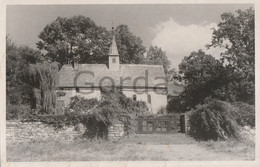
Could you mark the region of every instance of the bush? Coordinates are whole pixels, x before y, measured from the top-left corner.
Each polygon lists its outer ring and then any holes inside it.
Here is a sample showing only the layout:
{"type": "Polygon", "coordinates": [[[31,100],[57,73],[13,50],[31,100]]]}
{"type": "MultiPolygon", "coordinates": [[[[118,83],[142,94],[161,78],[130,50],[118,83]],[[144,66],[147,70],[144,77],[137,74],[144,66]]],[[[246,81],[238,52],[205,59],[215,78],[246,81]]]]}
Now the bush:
{"type": "Polygon", "coordinates": [[[82,97],[78,96],[72,97],[68,108],[65,109],[65,115],[41,115],[43,116],[35,115],[27,118],[23,121],[39,121],[48,124],[50,124],[57,128],[61,128],[64,126],[72,125],[76,125],[81,123],[88,128],[84,136],[92,139],[95,138],[107,138],[108,128],[112,123],[120,121],[125,125],[125,130],[129,132],[133,131],[132,123],[133,123],[130,119],[138,112],[142,112],[142,110],[147,110],[146,102],[136,102],[122,94],[119,90],[109,88],[102,88],[102,97],[100,101],[96,99],[86,99],[82,97]]]}
{"type": "Polygon", "coordinates": [[[20,110],[20,109],[19,105],[12,105],[10,104],[6,106],[6,118],[7,120],[18,119],[19,115],[18,117],[20,110]]]}
{"type": "Polygon", "coordinates": [[[24,105],[17,105],[7,104],[6,107],[6,118],[7,120],[11,120],[22,119],[28,116],[29,115],[33,114],[33,110],[31,110],[30,106],[24,105]]]}
{"type": "Polygon", "coordinates": [[[224,140],[231,137],[235,138],[239,138],[239,134],[240,128],[238,122],[237,124],[238,113],[237,108],[230,104],[230,103],[218,100],[210,99],[212,100],[205,101],[207,102],[203,105],[198,105],[195,110],[196,111],[193,111],[190,117],[190,134],[194,137],[198,139],[207,140],[211,140],[209,139],[216,140],[220,139],[224,140]]]}
{"type": "Polygon", "coordinates": [[[85,112],[89,110],[98,105],[98,100],[94,98],[90,99],[86,99],[83,97],[75,96],[71,98],[71,101],[69,105],[69,108],[76,112],[85,112]]]}
{"type": "Polygon", "coordinates": [[[246,104],[248,103],[240,102],[236,102],[231,105],[235,106],[238,112],[236,113],[238,113],[236,118],[238,123],[240,124],[238,125],[245,126],[250,126],[251,128],[255,127],[255,107],[252,105],[246,104]]]}
{"type": "Polygon", "coordinates": [[[125,96],[121,91],[116,89],[112,89],[109,87],[104,87],[102,88],[101,89],[102,94],[102,98],[104,101],[111,102],[115,102],[119,104],[121,109],[126,110],[127,113],[136,113],[141,114],[146,112],[147,110],[148,112],[148,106],[147,108],[146,102],[142,101],[135,101],[132,99],[125,96]]]}

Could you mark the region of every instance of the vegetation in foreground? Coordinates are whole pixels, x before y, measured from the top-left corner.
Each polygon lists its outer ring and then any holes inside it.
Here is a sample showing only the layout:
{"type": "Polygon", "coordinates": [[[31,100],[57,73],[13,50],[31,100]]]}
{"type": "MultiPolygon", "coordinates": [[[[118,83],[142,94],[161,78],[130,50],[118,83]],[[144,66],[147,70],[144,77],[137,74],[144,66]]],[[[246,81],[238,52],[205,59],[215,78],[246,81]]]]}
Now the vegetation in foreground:
{"type": "Polygon", "coordinates": [[[255,126],[255,108],[248,104],[242,102],[238,103],[233,103],[233,104],[226,102],[214,99],[206,99],[205,104],[197,106],[195,110],[190,112],[189,120],[190,124],[190,129],[189,131],[190,135],[197,139],[204,140],[226,140],[232,138],[239,139],[243,138],[243,127],[254,128],[255,126]]]}
{"type": "Polygon", "coordinates": [[[41,142],[37,141],[28,143],[16,143],[7,147],[7,160],[10,161],[88,161],[113,160],[118,161],[123,160],[127,161],[148,160],[162,161],[173,160],[254,160],[254,143],[247,143],[246,141],[240,142],[234,140],[230,141],[212,141],[198,142],[181,134],[173,135],[155,135],[144,135],[132,136],[132,138],[117,142],[116,143],[108,141],[100,140],[91,141],[87,140],[76,140],[70,143],[63,143],[59,141],[47,141],[41,142]]]}

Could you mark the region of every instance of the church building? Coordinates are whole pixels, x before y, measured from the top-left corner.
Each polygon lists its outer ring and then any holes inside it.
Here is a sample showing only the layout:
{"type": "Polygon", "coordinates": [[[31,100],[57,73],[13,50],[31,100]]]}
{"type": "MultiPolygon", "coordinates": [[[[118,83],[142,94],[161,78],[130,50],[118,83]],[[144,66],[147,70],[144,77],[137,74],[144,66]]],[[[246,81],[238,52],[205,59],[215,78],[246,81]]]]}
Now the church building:
{"type": "Polygon", "coordinates": [[[66,106],[70,103],[70,98],[74,96],[82,96],[86,98],[94,98],[101,99],[101,93],[100,88],[103,86],[114,86],[118,88],[128,97],[134,100],[139,101],[145,101],[149,108],[149,112],[155,114],[163,107],[166,107],[167,103],[167,87],[166,76],[164,72],[163,66],[159,65],[133,64],[120,64],[119,58],[120,56],[118,52],[117,46],[114,33],[113,32],[112,43],[109,49],[108,58],[108,66],[104,64],[74,64],[74,66],[70,65],[63,65],[59,73],[59,78],[57,87],[57,91],[62,91],[66,95],[58,97],[58,101],[66,106]]]}

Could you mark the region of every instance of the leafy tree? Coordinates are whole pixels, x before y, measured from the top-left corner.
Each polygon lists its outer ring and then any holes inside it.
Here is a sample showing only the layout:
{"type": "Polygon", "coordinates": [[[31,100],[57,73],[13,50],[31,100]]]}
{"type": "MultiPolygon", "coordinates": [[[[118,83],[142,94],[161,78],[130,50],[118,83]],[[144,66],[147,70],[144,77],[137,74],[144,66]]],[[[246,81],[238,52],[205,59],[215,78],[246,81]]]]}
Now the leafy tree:
{"type": "MultiPolygon", "coordinates": [[[[254,39],[255,41],[254,26],[254,10],[251,8],[245,11],[237,10],[237,15],[230,13],[224,13],[221,15],[222,21],[218,24],[218,28],[213,30],[213,36],[211,44],[207,47],[220,47],[224,48],[224,52],[222,52],[220,61],[216,60],[212,56],[208,55],[201,51],[193,52],[189,57],[185,57],[181,64],[179,66],[181,75],[183,74],[187,83],[185,90],[177,99],[170,100],[170,104],[182,104],[176,109],[186,111],[198,104],[203,102],[206,97],[213,97],[225,101],[233,102],[238,101],[242,101],[250,104],[254,104],[255,88],[254,90],[255,71],[254,73],[255,65],[254,59],[255,55],[255,46],[254,39]],[[186,106],[183,108],[180,106],[186,106]]],[[[173,105],[169,105],[169,107],[174,107],[173,105]]]]}
{"type": "Polygon", "coordinates": [[[167,75],[167,81],[169,82],[173,81],[177,81],[182,82],[182,76],[177,72],[175,68],[171,68],[173,69],[168,70],[167,75]]]}
{"type": "MultiPolygon", "coordinates": [[[[156,46],[151,46],[148,51],[147,54],[145,62],[146,64],[155,65],[162,65],[164,69],[164,71],[166,75],[168,74],[171,62],[168,59],[166,55],[166,52],[165,52],[160,48],[156,46]]],[[[171,74],[173,71],[172,69],[171,74]]]]}
{"type": "Polygon", "coordinates": [[[17,46],[7,37],[6,42],[6,83],[7,99],[7,103],[15,104],[19,104],[21,100],[20,92],[15,89],[16,88],[19,86],[19,80],[17,77],[17,73],[18,73],[20,69],[17,67],[19,67],[21,62],[21,58],[19,55],[19,51],[17,46]]]}
{"type": "MultiPolygon", "coordinates": [[[[75,59],[80,63],[89,63],[108,64],[108,52],[111,41],[112,35],[112,31],[107,31],[106,28],[96,25],[94,21],[87,17],[83,16],[75,16],[70,18],[65,18],[59,17],[51,23],[47,25],[39,35],[40,41],[37,43],[38,49],[47,51],[46,56],[52,60],[50,61],[57,61],[62,65],[72,63],[75,59]]],[[[116,39],[120,56],[121,63],[140,63],[143,58],[143,53],[145,52],[145,48],[142,44],[142,40],[138,37],[131,33],[129,29],[126,25],[119,25],[116,29],[116,39]]]]}
{"type": "Polygon", "coordinates": [[[17,104],[30,104],[31,100],[31,96],[32,92],[31,85],[28,72],[29,70],[29,64],[38,62],[42,61],[42,56],[40,52],[25,46],[19,47],[14,44],[8,36],[6,39],[6,55],[7,53],[6,60],[6,81],[7,99],[7,103],[19,105],[17,104]]]}
{"type": "Polygon", "coordinates": [[[131,32],[130,31],[127,25],[118,25],[116,29],[116,40],[120,56],[120,62],[123,64],[139,64],[143,63],[144,59],[144,55],[143,54],[145,53],[146,49],[143,45],[141,38],[136,36],[131,32]]]}
{"type": "Polygon", "coordinates": [[[231,13],[223,13],[221,16],[222,21],[218,24],[218,28],[213,30],[213,36],[211,44],[207,47],[220,47],[224,48],[224,52],[222,52],[222,60],[226,65],[226,72],[229,76],[230,84],[225,87],[225,91],[229,90],[229,88],[233,89],[237,93],[233,93],[233,101],[239,100],[251,103],[252,104],[254,103],[255,89],[254,90],[255,84],[255,28],[254,26],[255,22],[254,15],[254,10],[251,8],[244,11],[240,10],[236,10],[237,14],[235,15],[231,13]]]}
{"type": "Polygon", "coordinates": [[[197,51],[199,52],[192,52],[189,56],[184,58],[179,66],[180,71],[179,72],[184,75],[186,82],[187,86],[186,84],[185,90],[182,94],[186,107],[193,107],[198,104],[203,102],[205,98],[211,96],[215,97],[215,90],[219,89],[225,80],[223,80],[223,77],[222,72],[224,69],[221,62],[217,60],[212,56],[207,54],[201,50],[197,51]]]}
{"type": "Polygon", "coordinates": [[[72,63],[75,57],[81,63],[103,63],[108,60],[106,56],[108,52],[109,42],[109,37],[108,32],[104,27],[98,26],[89,18],[80,15],[69,18],[65,18],[59,17],[54,21],[46,26],[43,30],[39,35],[40,41],[37,43],[38,49],[47,51],[46,56],[50,58],[52,61],[58,61],[61,65],[71,63],[72,63]]]}
{"type": "Polygon", "coordinates": [[[185,94],[183,92],[181,95],[177,96],[168,97],[167,112],[170,113],[183,113],[190,110],[190,106],[186,105],[187,102],[185,98],[185,94]]]}
{"type": "Polygon", "coordinates": [[[57,79],[58,77],[58,63],[54,63],[45,62],[41,63],[31,64],[29,70],[33,83],[35,103],[35,107],[41,107],[37,109],[40,109],[42,113],[51,114],[55,113],[56,101],[56,91],[55,93],[57,79]]]}

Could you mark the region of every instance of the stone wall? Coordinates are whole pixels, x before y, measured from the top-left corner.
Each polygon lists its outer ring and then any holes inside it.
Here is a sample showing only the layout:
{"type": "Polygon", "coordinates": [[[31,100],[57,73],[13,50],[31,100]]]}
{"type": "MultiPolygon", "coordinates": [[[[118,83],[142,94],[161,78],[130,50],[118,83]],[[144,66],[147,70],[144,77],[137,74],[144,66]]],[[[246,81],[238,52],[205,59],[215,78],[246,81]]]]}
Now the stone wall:
{"type": "Polygon", "coordinates": [[[76,138],[82,136],[82,134],[86,131],[81,128],[80,128],[72,126],[65,127],[60,129],[57,129],[50,125],[44,124],[40,122],[29,122],[11,121],[7,121],[6,124],[6,134],[7,142],[24,142],[36,140],[54,140],[71,141],[76,138]]]}
{"type": "MultiPolygon", "coordinates": [[[[68,126],[61,128],[57,129],[51,125],[45,124],[41,122],[31,122],[11,121],[7,121],[6,124],[6,135],[7,141],[8,143],[17,142],[25,142],[37,140],[37,141],[54,140],[66,141],[67,142],[72,141],[77,138],[80,138],[85,133],[86,129],[84,125],[80,124],[76,126],[68,126]]],[[[121,123],[117,123],[115,124],[114,124],[108,128],[108,139],[110,140],[117,141],[119,140],[125,135],[124,130],[124,125],[121,123]]]]}
{"type": "Polygon", "coordinates": [[[119,140],[123,137],[124,137],[125,133],[124,126],[122,123],[116,123],[114,124],[108,128],[108,140],[114,141],[118,141],[119,140]]]}

